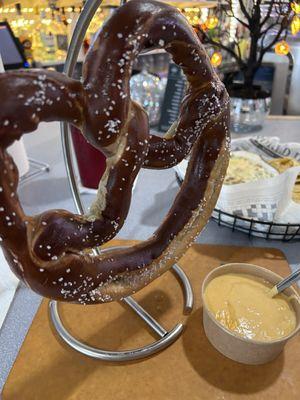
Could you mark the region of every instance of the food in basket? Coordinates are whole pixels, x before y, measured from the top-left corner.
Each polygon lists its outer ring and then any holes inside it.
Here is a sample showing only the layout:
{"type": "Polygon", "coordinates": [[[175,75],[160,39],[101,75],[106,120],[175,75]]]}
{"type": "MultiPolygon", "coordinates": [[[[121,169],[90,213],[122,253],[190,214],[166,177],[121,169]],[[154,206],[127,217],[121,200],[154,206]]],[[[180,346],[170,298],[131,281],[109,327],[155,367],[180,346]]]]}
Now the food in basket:
{"type": "Polygon", "coordinates": [[[284,158],[279,158],[273,159],[269,161],[269,164],[276,169],[280,173],[284,172],[288,169],[296,166],[300,166],[300,161],[299,163],[296,159],[289,157],[282,157],[284,158]]]}
{"type": "MultiPolygon", "coordinates": [[[[279,158],[269,161],[269,164],[274,168],[280,173],[284,172],[288,169],[293,167],[300,166],[300,162],[293,158],[289,157],[285,157],[283,158],[279,158]]],[[[293,191],[292,200],[300,204],[300,175],[298,175],[293,191]]]]}
{"type": "Polygon", "coordinates": [[[293,191],[292,198],[294,202],[295,200],[295,202],[300,204],[300,183],[297,183],[294,188],[293,191]]]}
{"type": "Polygon", "coordinates": [[[231,152],[231,156],[229,165],[225,179],[224,184],[228,185],[232,185],[236,184],[245,183],[258,180],[271,178],[276,175],[276,171],[263,161],[260,157],[253,153],[242,151],[231,152]]]}
{"type": "Polygon", "coordinates": [[[210,281],[206,288],[204,295],[205,303],[218,322],[226,328],[241,337],[262,341],[270,341],[279,339],[290,334],[296,328],[296,315],[286,295],[281,293],[273,298],[270,295],[271,284],[260,278],[245,274],[228,273],[219,276],[210,281]]]}

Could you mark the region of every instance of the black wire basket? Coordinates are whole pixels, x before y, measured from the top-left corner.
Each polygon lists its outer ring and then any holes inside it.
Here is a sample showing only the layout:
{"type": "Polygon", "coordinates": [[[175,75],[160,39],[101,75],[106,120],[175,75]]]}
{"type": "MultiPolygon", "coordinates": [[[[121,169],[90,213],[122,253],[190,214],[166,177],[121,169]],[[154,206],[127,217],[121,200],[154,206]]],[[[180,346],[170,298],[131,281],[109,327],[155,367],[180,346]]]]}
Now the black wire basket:
{"type": "MultiPolygon", "coordinates": [[[[224,226],[229,228],[233,231],[239,231],[251,236],[262,238],[269,240],[280,240],[285,242],[299,240],[300,238],[300,224],[284,224],[271,222],[267,222],[251,219],[246,218],[228,213],[218,209],[214,209],[213,213],[211,218],[220,226],[224,226]]],[[[182,180],[176,172],[175,173],[177,182],[180,186],[182,184],[182,180]]]]}

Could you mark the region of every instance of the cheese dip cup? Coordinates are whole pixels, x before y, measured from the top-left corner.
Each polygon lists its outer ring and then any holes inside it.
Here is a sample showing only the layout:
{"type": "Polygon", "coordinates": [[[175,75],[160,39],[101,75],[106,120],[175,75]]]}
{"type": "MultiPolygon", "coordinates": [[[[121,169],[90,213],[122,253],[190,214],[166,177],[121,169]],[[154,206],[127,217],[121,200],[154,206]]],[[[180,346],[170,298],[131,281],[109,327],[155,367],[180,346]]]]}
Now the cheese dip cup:
{"type": "Polygon", "coordinates": [[[246,364],[263,364],[272,360],[278,356],[283,349],[288,340],[294,336],[300,329],[300,302],[298,294],[293,287],[287,288],[283,293],[290,298],[290,304],[295,312],[296,318],[296,324],[295,329],[286,336],[275,340],[265,341],[261,341],[253,339],[245,338],[228,329],[220,323],[209,309],[205,299],[205,291],[209,283],[214,279],[225,274],[240,274],[249,276],[253,276],[254,280],[259,278],[270,283],[270,287],[282,280],[283,278],[269,270],[261,267],[250,264],[235,263],[224,265],[213,270],[206,276],[202,286],[203,320],[204,330],[209,341],[217,350],[230,359],[246,364]]]}

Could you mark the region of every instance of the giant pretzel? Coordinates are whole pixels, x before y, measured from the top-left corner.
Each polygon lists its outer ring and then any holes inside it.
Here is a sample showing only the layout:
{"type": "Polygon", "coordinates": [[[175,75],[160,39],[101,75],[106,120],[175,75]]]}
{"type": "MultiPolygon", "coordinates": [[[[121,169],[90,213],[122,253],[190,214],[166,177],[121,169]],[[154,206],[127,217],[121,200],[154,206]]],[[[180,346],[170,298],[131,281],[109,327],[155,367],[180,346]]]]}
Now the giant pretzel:
{"type": "Polygon", "coordinates": [[[6,259],[14,273],[32,289],[43,296],[64,301],[88,304],[117,300],[140,289],[170,268],[183,254],[208,221],[219,194],[228,162],[229,131],[229,102],[227,92],[212,68],[202,45],[190,25],[175,8],[152,0],[131,0],[117,10],[100,31],[85,60],[82,83],[55,72],[40,70],[11,72],[0,74],[0,224],[1,242],[6,259]],[[76,215],[64,210],[52,210],[36,216],[25,216],[17,196],[18,171],[6,148],[25,133],[35,131],[40,121],[66,121],[80,128],[88,141],[107,156],[107,167],[100,183],[97,198],[87,216],[76,215]],[[113,238],[123,225],[130,205],[132,186],[141,167],[154,168],[170,168],[189,154],[190,159],[183,185],[166,217],[160,226],[149,239],[131,248],[109,251],[99,255],[92,255],[85,250],[103,244],[113,238]],[[133,63],[140,51],[151,47],[162,47],[172,55],[174,62],[182,68],[189,83],[178,120],[170,129],[165,138],[149,135],[148,119],[143,109],[130,98],[129,82],[133,63]]]}

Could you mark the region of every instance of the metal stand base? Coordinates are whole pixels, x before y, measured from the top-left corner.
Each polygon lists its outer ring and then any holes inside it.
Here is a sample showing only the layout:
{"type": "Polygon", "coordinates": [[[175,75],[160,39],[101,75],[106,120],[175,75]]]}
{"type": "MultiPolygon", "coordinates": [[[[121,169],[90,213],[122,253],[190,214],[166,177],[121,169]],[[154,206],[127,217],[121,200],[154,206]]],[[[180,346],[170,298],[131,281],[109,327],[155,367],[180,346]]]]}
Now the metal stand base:
{"type": "Polygon", "coordinates": [[[19,186],[24,184],[30,181],[34,178],[46,172],[50,172],[50,166],[47,164],[43,162],[30,158],[28,159],[29,163],[29,167],[30,166],[29,170],[24,176],[20,177],[19,186]]]}
{"type": "MultiPolygon", "coordinates": [[[[172,330],[168,331],[161,326],[154,318],[131,297],[126,297],[121,301],[132,309],[157,335],[160,338],[154,342],[139,348],[121,351],[112,351],[95,348],[88,345],[80,341],[70,334],[68,330],[64,326],[58,311],[58,303],[51,300],[49,306],[51,319],[56,330],[62,340],[75,350],[87,356],[105,361],[116,362],[129,361],[141,359],[152,355],[166,348],[179,338],[185,326],[181,323],[176,324],[172,330]]],[[[182,286],[184,297],[184,314],[190,313],[193,307],[194,298],[191,285],[184,271],[175,263],[171,270],[179,280],[182,286]]]]}
{"type": "MultiPolygon", "coordinates": [[[[172,330],[168,332],[145,310],[131,297],[128,297],[123,300],[142,320],[148,324],[159,337],[157,341],[143,347],[126,351],[108,351],[92,347],[81,342],[71,335],[64,326],[60,318],[58,311],[58,305],[56,301],[50,301],[50,316],[59,335],[70,347],[81,353],[90,357],[103,360],[116,362],[134,360],[140,359],[154,354],[170,345],[179,337],[183,329],[183,324],[179,323],[172,330]]],[[[72,37],[64,67],[64,73],[68,76],[72,76],[83,40],[88,27],[102,0],[87,0],[78,20],[72,37]]],[[[69,126],[65,121],[61,126],[62,141],[63,153],[71,190],[77,211],[81,214],[84,214],[84,208],[77,182],[73,164],[72,149],[69,126]]],[[[190,312],[193,306],[193,295],[190,283],[184,272],[175,264],[172,268],[182,285],[185,299],[184,306],[184,313],[190,312]]],[[[123,4],[126,0],[121,0],[119,4],[123,4]]],[[[97,254],[97,249],[94,253],[97,254]]]]}

